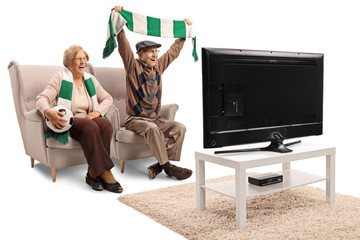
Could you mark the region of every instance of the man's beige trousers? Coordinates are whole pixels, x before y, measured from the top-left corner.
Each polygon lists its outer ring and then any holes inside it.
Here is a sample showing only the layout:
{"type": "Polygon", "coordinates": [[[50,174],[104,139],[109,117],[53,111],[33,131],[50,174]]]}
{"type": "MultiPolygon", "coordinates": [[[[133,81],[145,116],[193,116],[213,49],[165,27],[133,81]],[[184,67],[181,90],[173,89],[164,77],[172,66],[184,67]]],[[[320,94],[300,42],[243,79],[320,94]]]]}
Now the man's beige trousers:
{"type": "Polygon", "coordinates": [[[186,127],[181,123],[160,118],[154,118],[154,119],[139,117],[132,117],[134,116],[128,118],[125,124],[125,129],[133,131],[144,137],[158,162],[162,165],[171,160],[180,161],[182,146],[186,130],[186,127]]]}

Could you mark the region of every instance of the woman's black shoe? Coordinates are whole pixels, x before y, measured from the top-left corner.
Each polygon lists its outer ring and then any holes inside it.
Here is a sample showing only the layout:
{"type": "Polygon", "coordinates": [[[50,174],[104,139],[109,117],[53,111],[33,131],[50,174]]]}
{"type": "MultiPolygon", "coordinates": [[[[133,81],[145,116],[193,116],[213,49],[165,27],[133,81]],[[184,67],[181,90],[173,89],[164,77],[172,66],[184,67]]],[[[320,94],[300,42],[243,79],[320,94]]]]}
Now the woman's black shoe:
{"type": "Polygon", "coordinates": [[[118,182],[112,184],[108,183],[107,183],[102,179],[101,178],[101,182],[104,187],[104,189],[105,189],[111,192],[117,193],[121,193],[123,192],[123,188],[121,186],[118,182]]]}
{"type": "Polygon", "coordinates": [[[101,181],[99,181],[95,179],[93,179],[90,175],[88,171],[85,178],[86,178],[86,183],[92,187],[92,189],[96,190],[97,191],[102,191],[103,189],[103,187],[101,181]]]}

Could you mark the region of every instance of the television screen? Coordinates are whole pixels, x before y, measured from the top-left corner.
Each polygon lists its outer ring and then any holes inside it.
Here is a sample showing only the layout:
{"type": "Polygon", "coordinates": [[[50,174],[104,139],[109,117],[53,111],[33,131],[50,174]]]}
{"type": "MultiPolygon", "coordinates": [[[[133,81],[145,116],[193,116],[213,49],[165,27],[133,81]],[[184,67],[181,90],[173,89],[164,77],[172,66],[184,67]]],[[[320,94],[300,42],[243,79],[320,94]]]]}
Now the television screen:
{"type": "Polygon", "coordinates": [[[285,139],[322,134],[323,110],[323,54],[313,53],[283,52],[233,49],[209,48],[202,48],[203,101],[203,130],[204,148],[209,148],[268,141],[281,143],[285,139]]]}

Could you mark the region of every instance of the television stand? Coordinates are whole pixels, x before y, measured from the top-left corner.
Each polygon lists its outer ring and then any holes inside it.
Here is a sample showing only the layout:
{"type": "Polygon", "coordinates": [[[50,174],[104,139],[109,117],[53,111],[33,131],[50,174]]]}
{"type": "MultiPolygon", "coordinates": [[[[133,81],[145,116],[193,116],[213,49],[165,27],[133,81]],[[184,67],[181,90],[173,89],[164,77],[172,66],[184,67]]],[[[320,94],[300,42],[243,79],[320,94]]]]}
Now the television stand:
{"type": "Polygon", "coordinates": [[[281,153],[285,153],[292,152],[292,150],[286,147],[296,144],[297,144],[301,142],[301,140],[296,141],[289,143],[284,144],[283,141],[283,139],[272,139],[271,142],[268,147],[257,148],[241,149],[233,150],[215,151],[214,154],[236,153],[240,152],[244,152],[263,151],[269,151],[281,153]]]}
{"type": "MultiPolygon", "coordinates": [[[[329,203],[335,203],[335,160],[336,148],[332,146],[325,146],[305,142],[293,147],[293,151],[287,154],[276,153],[272,152],[258,152],[252,153],[232,154],[220,156],[213,154],[214,149],[203,149],[195,152],[196,172],[196,191],[197,209],[203,212],[206,208],[206,196],[205,191],[210,190],[235,199],[235,212],[236,226],[242,229],[246,228],[247,209],[246,198],[256,196],[277,192],[289,190],[298,187],[322,181],[326,181],[326,201],[329,203]],[[246,174],[248,169],[268,166],[282,164],[282,170],[273,172],[283,175],[283,182],[264,186],[258,186],[248,183],[248,179],[246,174]],[[235,173],[235,180],[219,182],[205,182],[206,170],[206,163],[216,164],[216,167],[222,166],[232,168],[235,173]],[[326,176],[300,171],[291,167],[292,162],[306,159],[322,157],[326,155],[326,164],[323,164],[323,169],[326,174],[326,176]]],[[[270,222],[274,220],[270,217],[264,220],[270,222]]],[[[277,220],[274,225],[279,224],[277,220]]],[[[323,158],[318,160],[322,162],[323,158]]]]}

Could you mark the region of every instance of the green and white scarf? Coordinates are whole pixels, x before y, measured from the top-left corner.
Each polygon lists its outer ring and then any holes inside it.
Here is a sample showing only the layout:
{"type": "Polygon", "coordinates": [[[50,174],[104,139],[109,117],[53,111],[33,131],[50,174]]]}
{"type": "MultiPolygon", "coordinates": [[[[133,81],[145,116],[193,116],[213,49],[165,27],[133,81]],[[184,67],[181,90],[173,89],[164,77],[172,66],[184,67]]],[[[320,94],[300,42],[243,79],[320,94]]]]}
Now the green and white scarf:
{"type": "MultiPolygon", "coordinates": [[[[57,105],[63,105],[67,107],[67,108],[71,110],[71,104],[73,88],[73,76],[71,71],[67,68],[66,67],[63,71],[63,78],[61,84],[58,101],[57,100],[57,105]]],[[[97,97],[95,87],[93,81],[91,77],[88,73],[85,72],[84,75],[85,80],[84,83],[92,101],[93,105],[92,109],[96,109],[98,105],[97,97]]],[[[68,137],[68,131],[60,133],[57,133],[53,131],[50,131],[44,134],[45,138],[51,137],[55,139],[64,144],[66,144],[69,142],[68,137]]],[[[92,111],[91,109],[90,112],[92,111]]]]}
{"type": "Polygon", "coordinates": [[[175,20],[171,20],[156,18],[143,15],[124,10],[119,13],[113,10],[110,16],[108,23],[108,28],[106,45],[103,51],[103,58],[109,57],[117,46],[115,37],[122,29],[125,24],[129,30],[138,33],[151,36],[163,37],[172,38],[192,38],[193,42],[193,50],[192,55],[196,63],[198,56],[196,50],[196,38],[193,26],[189,26],[183,21],[175,20]]]}
{"type": "MultiPolygon", "coordinates": [[[[57,104],[59,105],[63,105],[70,109],[71,109],[71,105],[73,86],[73,76],[71,71],[67,68],[65,68],[63,72],[63,77],[61,85],[61,87],[57,104]]],[[[91,75],[86,72],[84,74],[85,81],[84,82],[93,104],[93,108],[91,109],[97,109],[98,105],[97,97],[95,88],[91,75]]]]}

